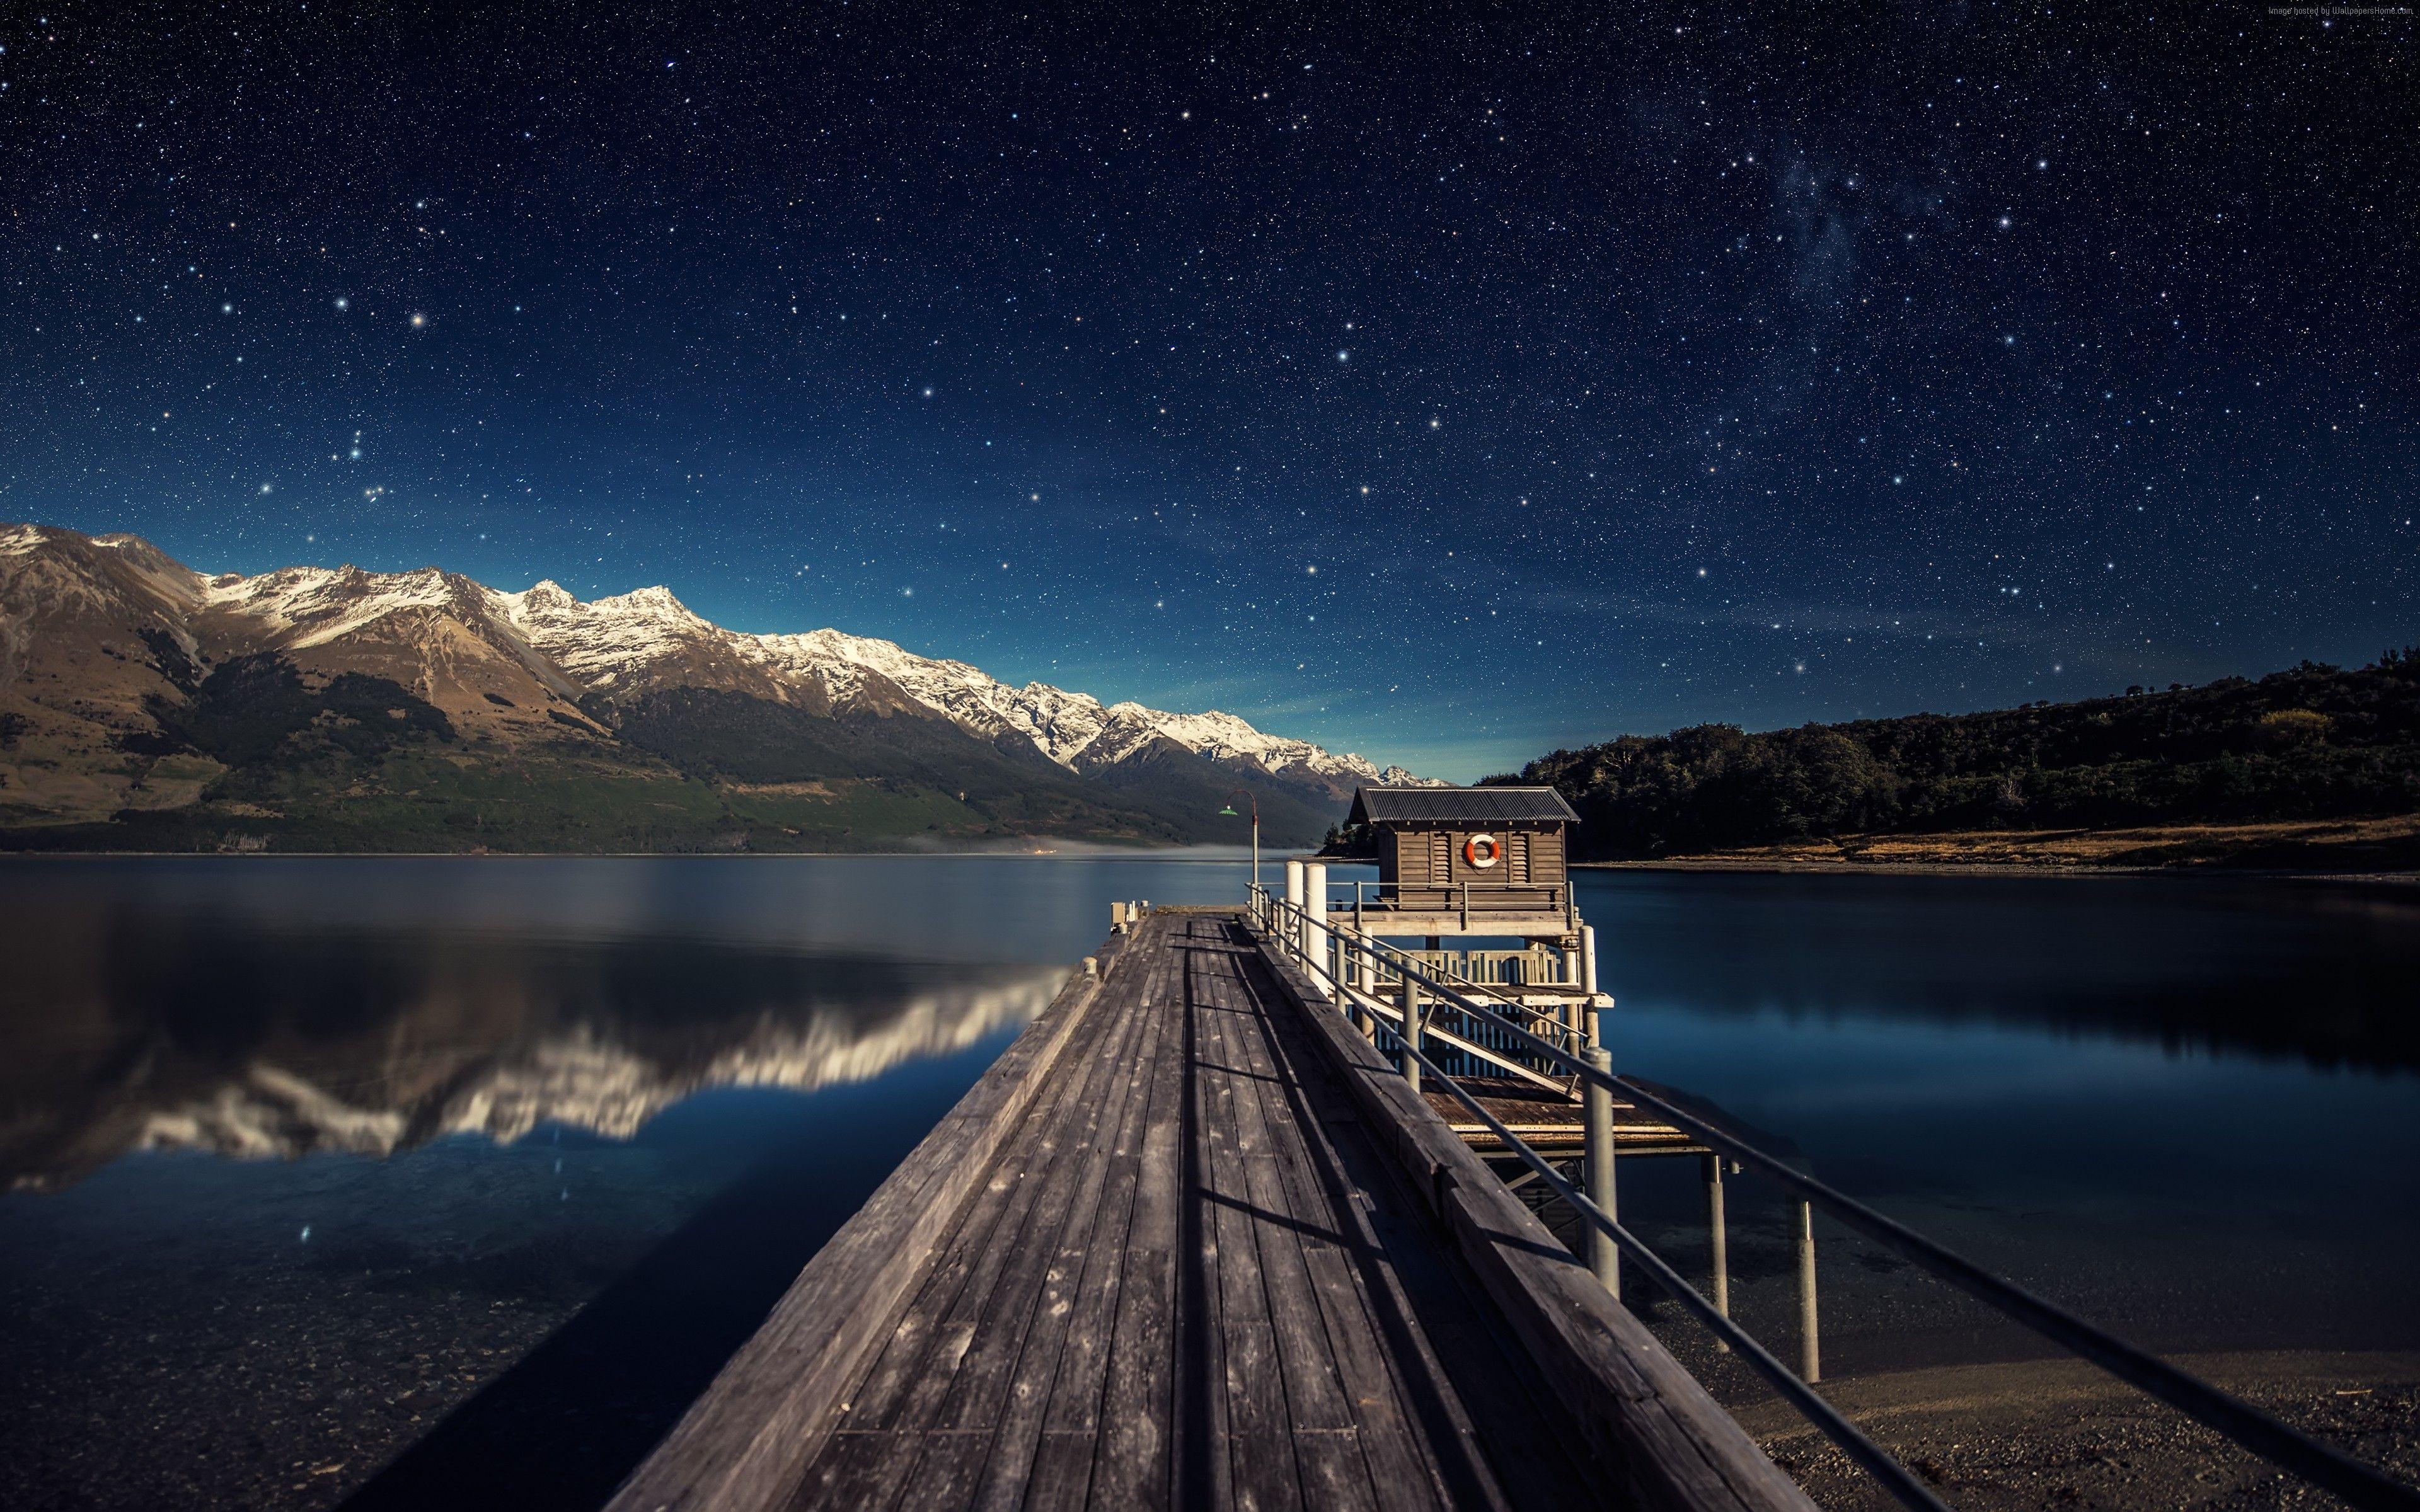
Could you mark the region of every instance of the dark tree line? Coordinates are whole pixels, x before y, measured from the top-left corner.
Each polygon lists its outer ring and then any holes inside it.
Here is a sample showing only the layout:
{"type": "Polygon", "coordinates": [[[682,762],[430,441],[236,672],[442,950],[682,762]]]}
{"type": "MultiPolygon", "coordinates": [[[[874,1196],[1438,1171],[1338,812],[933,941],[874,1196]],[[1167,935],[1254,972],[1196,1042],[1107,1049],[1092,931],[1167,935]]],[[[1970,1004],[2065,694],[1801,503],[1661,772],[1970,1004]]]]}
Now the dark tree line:
{"type": "Polygon", "coordinates": [[[1685,854],[1851,833],[2094,827],[2380,815],[2420,810],[2420,648],[2409,648],[2355,671],[2311,662],[2258,679],[2226,678],[2205,686],[1958,716],[1919,715],[1752,733],[1717,723],[1553,753],[1499,780],[1554,784],[1582,816],[1576,853],[1593,858],[1685,854]]]}

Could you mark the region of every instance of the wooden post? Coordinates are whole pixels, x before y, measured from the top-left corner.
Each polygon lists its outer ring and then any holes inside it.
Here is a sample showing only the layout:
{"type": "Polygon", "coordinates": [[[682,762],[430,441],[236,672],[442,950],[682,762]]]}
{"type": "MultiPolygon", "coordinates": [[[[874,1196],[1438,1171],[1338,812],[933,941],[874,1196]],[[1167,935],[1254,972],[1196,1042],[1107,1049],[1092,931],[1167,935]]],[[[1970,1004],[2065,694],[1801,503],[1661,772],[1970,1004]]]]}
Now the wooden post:
{"type": "Polygon", "coordinates": [[[1801,1377],[1809,1384],[1821,1381],[1817,1303],[1815,1253],[1810,1204],[1803,1200],[1796,1203],[1798,1279],[1801,1340],[1801,1377]]]}
{"type": "MultiPolygon", "coordinates": [[[[1316,963],[1323,972],[1333,968],[1329,943],[1330,935],[1326,924],[1327,906],[1326,865],[1322,862],[1309,862],[1304,867],[1305,910],[1303,948],[1306,962],[1316,963]]],[[[1317,973],[1311,973],[1311,981],[1324,996],[1333,1000],[1337,992],[1331,981],[1317,973]]]]}
{"type": "Polygon", "coordinates": [[[1595,927],[1583,925],[1580,931],[1580,977],[1582,988],[1592,999],[1598,991],[1598,968],[1595,927]]]}
{"type": "Polygon", "coordinates": [[[1364,939],[1365,953],[1360,956],[1357,969],[1360,995],[1355,998],[1356,1014],[1353,1022],[1365,1040],[1374,1044],[1378,1026],[1378,1017],[1362,996],[1374,1002],[1382,988],[1381,969],[1376,957],[1365,951],[1368,941],[1364,939]]]}
{"type": "MultiPolygon", "coordinates": [[[[1606,1087],[1590,1079],[1584,1086],[1584,1157],[1586,1188],[1589,1198],[1609,1219],[1619,1219],[1615,1165],[1617,1152],[1612,1093],[1606,1087]]],[[[1621,1295],[1618,1248],[1611,1237],[1590,1223],[1586,1229],[1586,1257],[1596,1278],[1617,1301],[1621,1295]]],[[[1600,1043],[1598,1015],[1592,1006],[1587,1011],[1587,1041],[1583,1056],[1590,1069],[1610,1073],[1611,1053],[1600,1043]]]]}
{"type": "MultiPolygon", "coordinates": [[[[1702,1158],[1708,1218],[1711,1237],[1711,1297],[1715,1312],[1729,1317],[1728,1248],[1722,1165],[1724,1157],[1710,1153],[1702,1158]]],[[[1717,1340],[1717,1350],[1727,1353],[1729,1347],[1717,1340]]]]}
{"type": "MultiPolygon", "coordinates": [[[[1584,1091],[1585,1118],[1584,1138],[1587,1190],[1590,1200],[1609,1218],[1618,1220],[1616,1149],[1612,1094],[1591,1080],[1584,1091]]],[[[1598,1279],[1618,1301],[1621,1294],[1619,1250],[1612,1238],[1591,1224],[1587,1229],[1589,1265],[1598,1279]]],[[[1590,1068],[1608,1072],[1612,1063],[1609,1050],[1592,1044],[1585,1054],[1590,1068]]]]}
{"type": "Polygon", "coordinates": [[[1400,1004],[1403,1019],[1399,1065],[1403,1077],[1415,1092],[1420,1091],[1421,1069],[1416,1056],[1421,1041],[1418,983],[1407,970],[1402,980],[1400,1004]]]}

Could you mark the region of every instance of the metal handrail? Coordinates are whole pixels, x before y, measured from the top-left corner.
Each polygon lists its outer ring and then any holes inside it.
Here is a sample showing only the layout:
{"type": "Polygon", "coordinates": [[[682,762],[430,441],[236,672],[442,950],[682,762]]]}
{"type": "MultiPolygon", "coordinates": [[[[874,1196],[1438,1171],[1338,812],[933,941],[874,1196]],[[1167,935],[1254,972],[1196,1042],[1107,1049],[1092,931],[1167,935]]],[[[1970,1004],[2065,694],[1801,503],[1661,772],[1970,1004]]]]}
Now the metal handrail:
{"type": "MultiPolygon", "coordinates": [[[[1602,1071],[1497,1015],[1487,1014],[1535,1054],[1559,1064],[1582,1084],[1593,1084],[1656,1112],[1745,1168],[1751,1166],[1863,1234],[2061,1346],[2208,1426],[2231,1442],[2319,1485],[2358,1508],[2420,1509],[2420,1491],[2045,1300],[1775,1158],[1625,1077],[1602,1071]]],[[[1545,1160],[1492,1117],[1459,1083],[1389,1028],[1398,1047],[1443,1081],[1451,1094],[1480,1116],[1517,1156],[1695,1316],[1704,1320],[1778,1386],[1767,1365],[1788,1372],[1756,1345],[1730,1338],[1713,1305],[1631,1235],[1551,1169],[1545,1160]]],[[[1794,1376],[1783,1395],[1910,1506],[1943,1505],[1794,1376]],[[1898,1470],[1897,1476],[1881,1472],[1840,1430],[1898,1470]]],[[[1253,886],[1253,919],[1277,938],[1282,949],[1349,994],[1350,990],[1301,948],[1301,926],[1318,922],[1347,948],[1372,954],[1378,941],[1311,918],[1307,911],[1253,886]]],[[[1487,1011],[1408,960],[1397,968],[1467,1014],[1487,1011]]]]}
{"type": "Polygon", "coordinates": [[[1676,1270],[1555,1170],[1550,1163],[1492,1114],[1452,1076],[1398,1036],[1398,1049],[1407,1052],[1512,1150],[1547,1186],[1614,1242],[1658,1286],[1714,1332],[1777,1391],[1904,1504],[1935,1512],[1950,1512],[1906,1467],[1879,1446],[1678,1273],[1676,1270]]]}
{"type": "MultiPolygon", "coordinates": [[[[1548,1024],[1563,1036],[1575,1036],[1577,1031],[1556,1016],[1504,994],[1496,984],[1474,982],[1457,973],[1442,972],[1435,975],[1497,999],[1503,1007],[1512,1009],[1533,1022],[1548,1024]]],[[[1368,953],[1380,957],[1379,964],[1386,964],[1385,957],[1390,955],[1400,958],[1396,966],[1419,961],[1418,955],[1370,935],[1364,931],[1342,928],[1332,916],[1321,925],[1332,933],[1357,941],[1368,953]]],[[[1419,963],[1424,980],[1430,980],[1425,963],[1419,963]]],[[[1492,1013],[1488,1016],[1500,1022],[1503,1015],[1492,1013]]]]}

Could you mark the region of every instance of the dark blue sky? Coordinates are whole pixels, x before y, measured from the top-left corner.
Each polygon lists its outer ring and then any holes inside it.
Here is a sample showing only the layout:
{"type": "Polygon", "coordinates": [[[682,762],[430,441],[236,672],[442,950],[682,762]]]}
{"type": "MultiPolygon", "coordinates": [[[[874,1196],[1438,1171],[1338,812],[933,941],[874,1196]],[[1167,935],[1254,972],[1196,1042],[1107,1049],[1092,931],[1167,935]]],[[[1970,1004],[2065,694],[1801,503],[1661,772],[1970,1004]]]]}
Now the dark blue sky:
{"type": "Polygon", "coordinates": [[[1460,778],[1618,732],[1970,708],[2371,656],[2420,637],[2413,353],[2420,348],[2420,110],[2412,19],[2272,15],[2267,8],[1824,7],[1819,18],[1730,8],[1299,7],[1262,23],[1233,8],[1086,12],[845,3],[740,8],[520,7],[349,19],[334,5],[13,8],[0,39],[0,517],[145,533],[199,567],[443,564],[509,588],[551,576],[585,596],[665,581],[702,614],[752,631],[833,625],[1112,697],[1231,709],[1271,728],[1460,778]]]}

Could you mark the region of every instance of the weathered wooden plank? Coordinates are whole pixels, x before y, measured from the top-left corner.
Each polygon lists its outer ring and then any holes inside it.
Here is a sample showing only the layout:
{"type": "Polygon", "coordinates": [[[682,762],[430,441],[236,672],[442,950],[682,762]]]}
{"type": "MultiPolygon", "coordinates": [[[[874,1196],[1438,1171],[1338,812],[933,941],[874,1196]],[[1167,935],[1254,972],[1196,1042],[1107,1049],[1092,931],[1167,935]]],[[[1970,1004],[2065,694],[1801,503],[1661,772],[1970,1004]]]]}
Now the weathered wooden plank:
{"type": "Polygon", "coordinates": [[[1341,1270],[1339,1243],[1350,1216],[1327,1189],[1297,1179],[1308,1159],[1304,1130],[1287,1097],[1286,1074],[1270,1051],[1268,1009],[1260,989],[1238,970],[1235,990],[1249,1012],[1239,1016],[1233,1045],[1246,1076],[1237,1097],[1249,1151],[1246,1171],[1255,1210],[1279,1221],[1263,1220],[1257,1229],[1293,1431],[1301,1493],[1310,1507],[1350,1509],[1433,1504],[1434,1481],[1417,1457],[1381,1457],[1403,1480],[1382,1481],[1365,1452],[1363,1422],[1373,1420],[1396,1448],[1403,1447],[1405,1425],[1394,1403],[1394,1383],[1380,1365],[1373,1381],[1361,1363],[1378,1348],[1370,1318],[1357,1304],[1338,1308],[1313,1276],[1314,1257],[1341,1270]],[[1368,1386],[1377,1400],[1365,1404],[1347,1381],[1368,1386]]]}
{"type": "Polygon", "coordinates": [[[1005,1257],[977,1314],[978,1335],[936,1409],[932,1426],[943,1430],[996,1427],[1001,1420],[1016,1367],[1038,1314],[1061,1288],[1056,1273],[1066,1232],[1072,1226],[1088,1230],[1091,1211],[1081,1188],[1101,1135],[1102,1088],[1125,1078],[1124,1056],[1140,1015],[1129,1008],[1109,1034],[1069,1067],[1067,1096],[1049,1110],[1048,1122],[1035,1132],[1047,1158],[1026,1172],[1033,1193],[1026,1222],[1005,1249],[1005,1257]]]}
{"type": "MultiPolygon", "coordinates": [[[[1032,1193],[1029,1183],[1049,1109],[1065,1095],[1064,1083],[1056,1083],[1036,1099],[1016,1136],[1005,1144],[976,1201],[967,1211],[925,1280],[901,1314],[893,1335],[852,1396],[846,1429],[855,1431],[920,1425],[965,1350],[971,1347],[990,1285],[1017,1238],[1016,1217],[1028,1209],[1032,1193]]],[[[1096,1031],[1115,1014],[1129,984],[1124,982],[1104,996],[1096,1031]]],[[[1094,1041],[1089,1036],[1061,1057],[1062,1065],[1080,1058],[1094,1041]]]]}
{"type": "Polygon", "coordinates": [[[1298,1207],[1280,1164],[1285,1155],[1299,1151],[1301,1134],[1281,1099],[1274,1119],[1267,1104],[1280,1088],[1266,1044],[1267,1007],[1242,974],[1240,951],[1232,945],[1223,955],[1215,995],[1229,1005],[1224,1049],[1233,1089],[1239,1152],[1290,1425],[1300,1451],[1317,1445],[1320,1486],[1314,1487],[1312,1460],[1301,1461],[1302,1489],[1317,1504],[1358,1504],[1375,1499],[1367,1466],[1359,1464],[1357,1439],[1339,1444],[1332,1436],[1357,1428],[1357,1417],[1342,1387],[1326,1319],[1309,1275],[1303,1251],[1303,1229],[1333,1233],[1339,1215],[1313,1193],[1298,1207]]]}
{"type": "MultiPolygon", "coordinates": [[[[1034,1294],[1021,1341],[1001,1368],[997,1390],[972,1363],[944,1412],[944,1427],[994,1424],[992,1446],[973,1504],[1006,1512],[1020,1505],[1032,1468],[1061,1357],[1101,1227],[1099,1217],[1112,1155],[1128,1120],[1128,1104],[1146,1100],[1137,1082],[1148,1072],[1138,1063],[1155,1020],[1147,986],[1094,1055],[1097,1069],[1088,1091],[1062,1116],[1081,1124],[1081,1165],[1074,1170],[1055,1243],[1032,1245],[1040,1273],[1025,1282],[1034,1294]]],[[[1055,1187],[1042,1198],[1041,1211],[1047,1214],[1059,1201],[1055,1187]]],[[[1111,1226],[1123,1236],[1125,1214],[1116,1213],[1111,1226]]],[[[1145,929],[1164,932],[1166,925],[1145,924],[1145,929]]]]}
{"type": "MultiPolygon", "coordinates": [[[[652,1454],[635,1470],[609,1504],[619,1512],[661,1512],[690,1506],[770,1506],[794,1493],[805,1468],[828,1437],[850,1382],[887,1334],[901,1301],[919,1281],[936,1244],[953,1224],[1098,995],[1103,982],[1078,975],[804,1269],[766,1321],[652,1454]]],[[[1112,974],[1124,952],[1114,952],[1108,963],[1112,974]]]]}
{"type": "Polygon", "coordinates": [[[1376,1512],[1381,1506],[1392,1509],[1427,1504],[1414,1500],[1420,1489],[1416,1485],[1401,1492],[1381,1489],[1373,1480],[1356,1428],[1309,1429],[1297,1427],[1294,1440],[1304,1505],[1318,1512],[1376,1512]]]}
{"type": "Polygon", "coordinates": [[[899,1457],[899,1435],[889,1431],[856,1432],[844,1429],[833,1433],[809,1466],[793,1504],[801,1507],[824,1506],[874,1508],[887,1505],[893,1498],[899,1478],[893,1467],[899,1457]]]}
{"type": "MultiPolygon", "coordinates": [[[[863,1432],[891,1428],[902,1422],[912,1388],[926,1378],[927,1363],[938,1350],[948,1356],[947,1369],[955,1370],[955,1357],[971,1346],[976,1307],[964,1299],[985,1257],[1001,1257],[1001,1226],[1024,1180],[1021,1161],[1003,1159],[988,1176],[976,1200],[966,1212],[923,1285],[908,1303],[883,1350],[852,1394],[844,1431],[863,1432]]],[[[1021,1152],[1030,1148],[1033,1131],[1021,1129],[1016,1148],[1021,1152]]],[[[1115,1005],[1104,1002],[1105,1012],[1115,1005]]]]}
{"type": "Polygon", "coordinates": [[[1240,1013],[1232,953],[1207,940],[1197,953],[1196,990],[1202,1008],[1198,1080],[1204,1161],[1201,1195],[1217,1254],[1218,1283],[1212,1335],[1219,1355],[1217,1374],[1226,1421],[1218,1446],[1228,1470],[1232,1505],[1262,1509],[1300,1505],[1301,1489],[1292,1439],[1292,1423],[1248,1180],[1242,1106],[1256,1101],[1250,1084],[1234,1073],[1244,1051],[1236,1040],[1240,1013]]]}
{"type": "Polygon", "coordinates": [[[1630,1504],[1655,1509],[1807,1509],[1814,1505],[1627,1310],[1621,1307],[1387,1065],[1373,1046],[1353,1032],[1290,964],[1263,945],[1263,961],[1383,1142],[1460,1243],[1461,1253],[1615,1484],[1630,1504]]]}
{"type": "Polygon", "coordinates": [[[902,1506],[967,1505],[989,1452],[999,1412],[997,1395],[1024,1335],[1075,1174],[1081,1168],[1081,1118],[1109,1062],[1098,1052],[1131,1028],[1137,984],[1128,981],[1118,1014],[1103,1016],[1098,1035],[1062,1057],[1060,1084],[1029,1112],[1025,1140],[1002,1155],[1002,1169],[1016,1168],[1017,1185],[909,1384],[895,1419],[901,1438],[892,1461],[884,1467],[902,1506]]]}
{"type": "MultiPolygon", "coordinates": [[[[1301,1088],[1307,1104],[1335,1111],[1305,1121],[1341,1180],[1369,1193],[1366,1200],[1343,1205],[1355,1235],[1368,1235],[1363,1268],[1373,1280],[1367,1292],[1373,1319],[1392,1341],[1381,1361],[1402,1382],[1406,1409],[1422,1422],[1410,1449],[1435,1470],[1444,1504],[1456,1507],[1560,1506],[1594,1504],[1585,1452],[1574,1455],[1569,1428],[1553,1426],[1559,1413],[1540,1397],[1519,1344],[1505,1339],[1493,1307],[1451,1259],[1437,1227],[1367,1136],[1365,1120],[1354,1117],[1332,1067],[1294,1015],[1279,1013],[1273,1043],[1290,1060],[1290,1081],[1301,1088]]],[[[1408,1484],[1408,1476],[1380,1471],[1383,1440],[1365,1430],[1365,1449],[1382,1486],[1408,1484]]]]}
{"type": "Polygon", "coordinates": [[[897,1504],[905,1512],[930,1512],[967,1507],[972,1503],[991,1444],[989,1433],[941,1430],[920,1434],[921,1451],[915,1458],[915,1472],[902,1490],[897,1504]]]}
{"type": "Polygon", "coordinates": [[[800,1503],[853,1508],[888,1507],[909,1482],[925,1427],[978,1336],[999,1273],[1017,1249],[1024,1216],[1031,1211],[1041,1172],[1052,1153],[1047,1135],[1083,1072],[1097,1062],[1100,1042],[1124,1025],[1120,1003],[1139,990],[1130,975],[1104,996],[1096,1017],[1060,1057],[1072,1071],[1034,1099],[1016,1135],[1004,1145],[981,1196],[970,1207],[924,1284],[908,1302],[888,1342],[850,1395],[835,1443],[810,1467],[800,1503]],[[827,1474],[823,1458],[832,1458],[835,1468],[827,1474]]]}
{"type": "Polygon", "coordinates": [[[1227,1291],[1246,1259],[1241,1228],[1219,1221],[1224,1206],[1214,1200],[1219,1158],[1233,1135],[1218,1114],[1228,1090],[1214,1072],[1218,1010],[1210,1001],[1200,937],[1189,926],[1184,948],[1184,996],[1187,1019],[1182,1058],[1186,1085],[1181,1131],[1186,1162],[1179,1197],[1178,1327],[1174,1332],[1173,1496],[1178,1504],[1226,1509],[1235,1505],[1233,1469],[1228,1453],[1231,1427],[1226,1359],[1231,1313],[1227,1291]]]}
{"type": "MultiPolygon", "coordinates": [[[[1389,1506],[1441,1505],[1446,1500],[1439,1470],[1415,1429],[1364,1271],[1387,1267],[1363,1207],[1369,1197],[1345,1178],[1319,1118],[1299,1116],[1290,1105],[1286,1124],[1295,1138],[1276,1145],[1275,1165],[1288,1194],[1288,1211],[1322,1216],[1295,1231],[1307,1277],[1328,1334],[1339,1386],[1347,1397],[1367,1474],[1389,1506]]],[[[1324,1065],[1297,1066],[1283,1045],[1279,1024],[1265,1016],[1249,1046],[1264,1105],[1307,1101],[1311,1089],[1300,1072],[1325,1072],[1324,1065]]],[[[1400,1368],[1419,1369],[1429,1363],[1415,1357],[1400,1368]]],[[[1325,1473],[1305,1462],[1306,1480],[1325,1473]]],[[[1397,1317],[1410,1316],[1399,1298],[1397,1317]]],[[[1271,990],[1256,982],[1256,994],[1271,990]]]]}
{"type": "Polygon", "coordinates": [[[1046,1428],[1038,1443],[1022,1500],[1023,1512],[1078,1512],[1086,1505],[1097,1441],[1094,1433],[1056,1431],[1046,1428]]]}
{"type": "Polygon", "coordinates": [[[1089,1442],[1097,1431],[1101,1401],[1140,1176],[1142,1145],[1159,1087],[1161,1058],[1171,1054],[1171,1026],[1181,1021],[1172,1006],[1168,964],[1178,958],[1175,950],[1155,950],[1152,981],[1146,988],[1140,1015],[1141,1031],[1117,1131],[1108,1150],[1097,1211],[1060,1354],[1048,1384],[1048,1403],[1041,1429],[1047,1435],[1081,1436],[1089,1442]]]}
{"type": "MultiPolygon", "coordinates": [[[[1107,1509],[1168,1507],[1173,1501],[1176,1436],[1174,1381],[1187,1230],[1184,1218],[1190,1079],[1187,1073],[1192,1012],[1187,980],[1187,932],[1162,937],[1169,980],[1156,1000],[1163,1004],[1159,1055],[1152,1067],[1150,1102],[1136,1156],[1136,1187],[1120,1269],[1121,1275],[1097,1410],[1096,1449],[1087,1488],[1088,1505],[1107,1509]]],[[[1071,1381],[1068,1398],[1080,1400],[1078,1385],[1071,1381]]]]}

